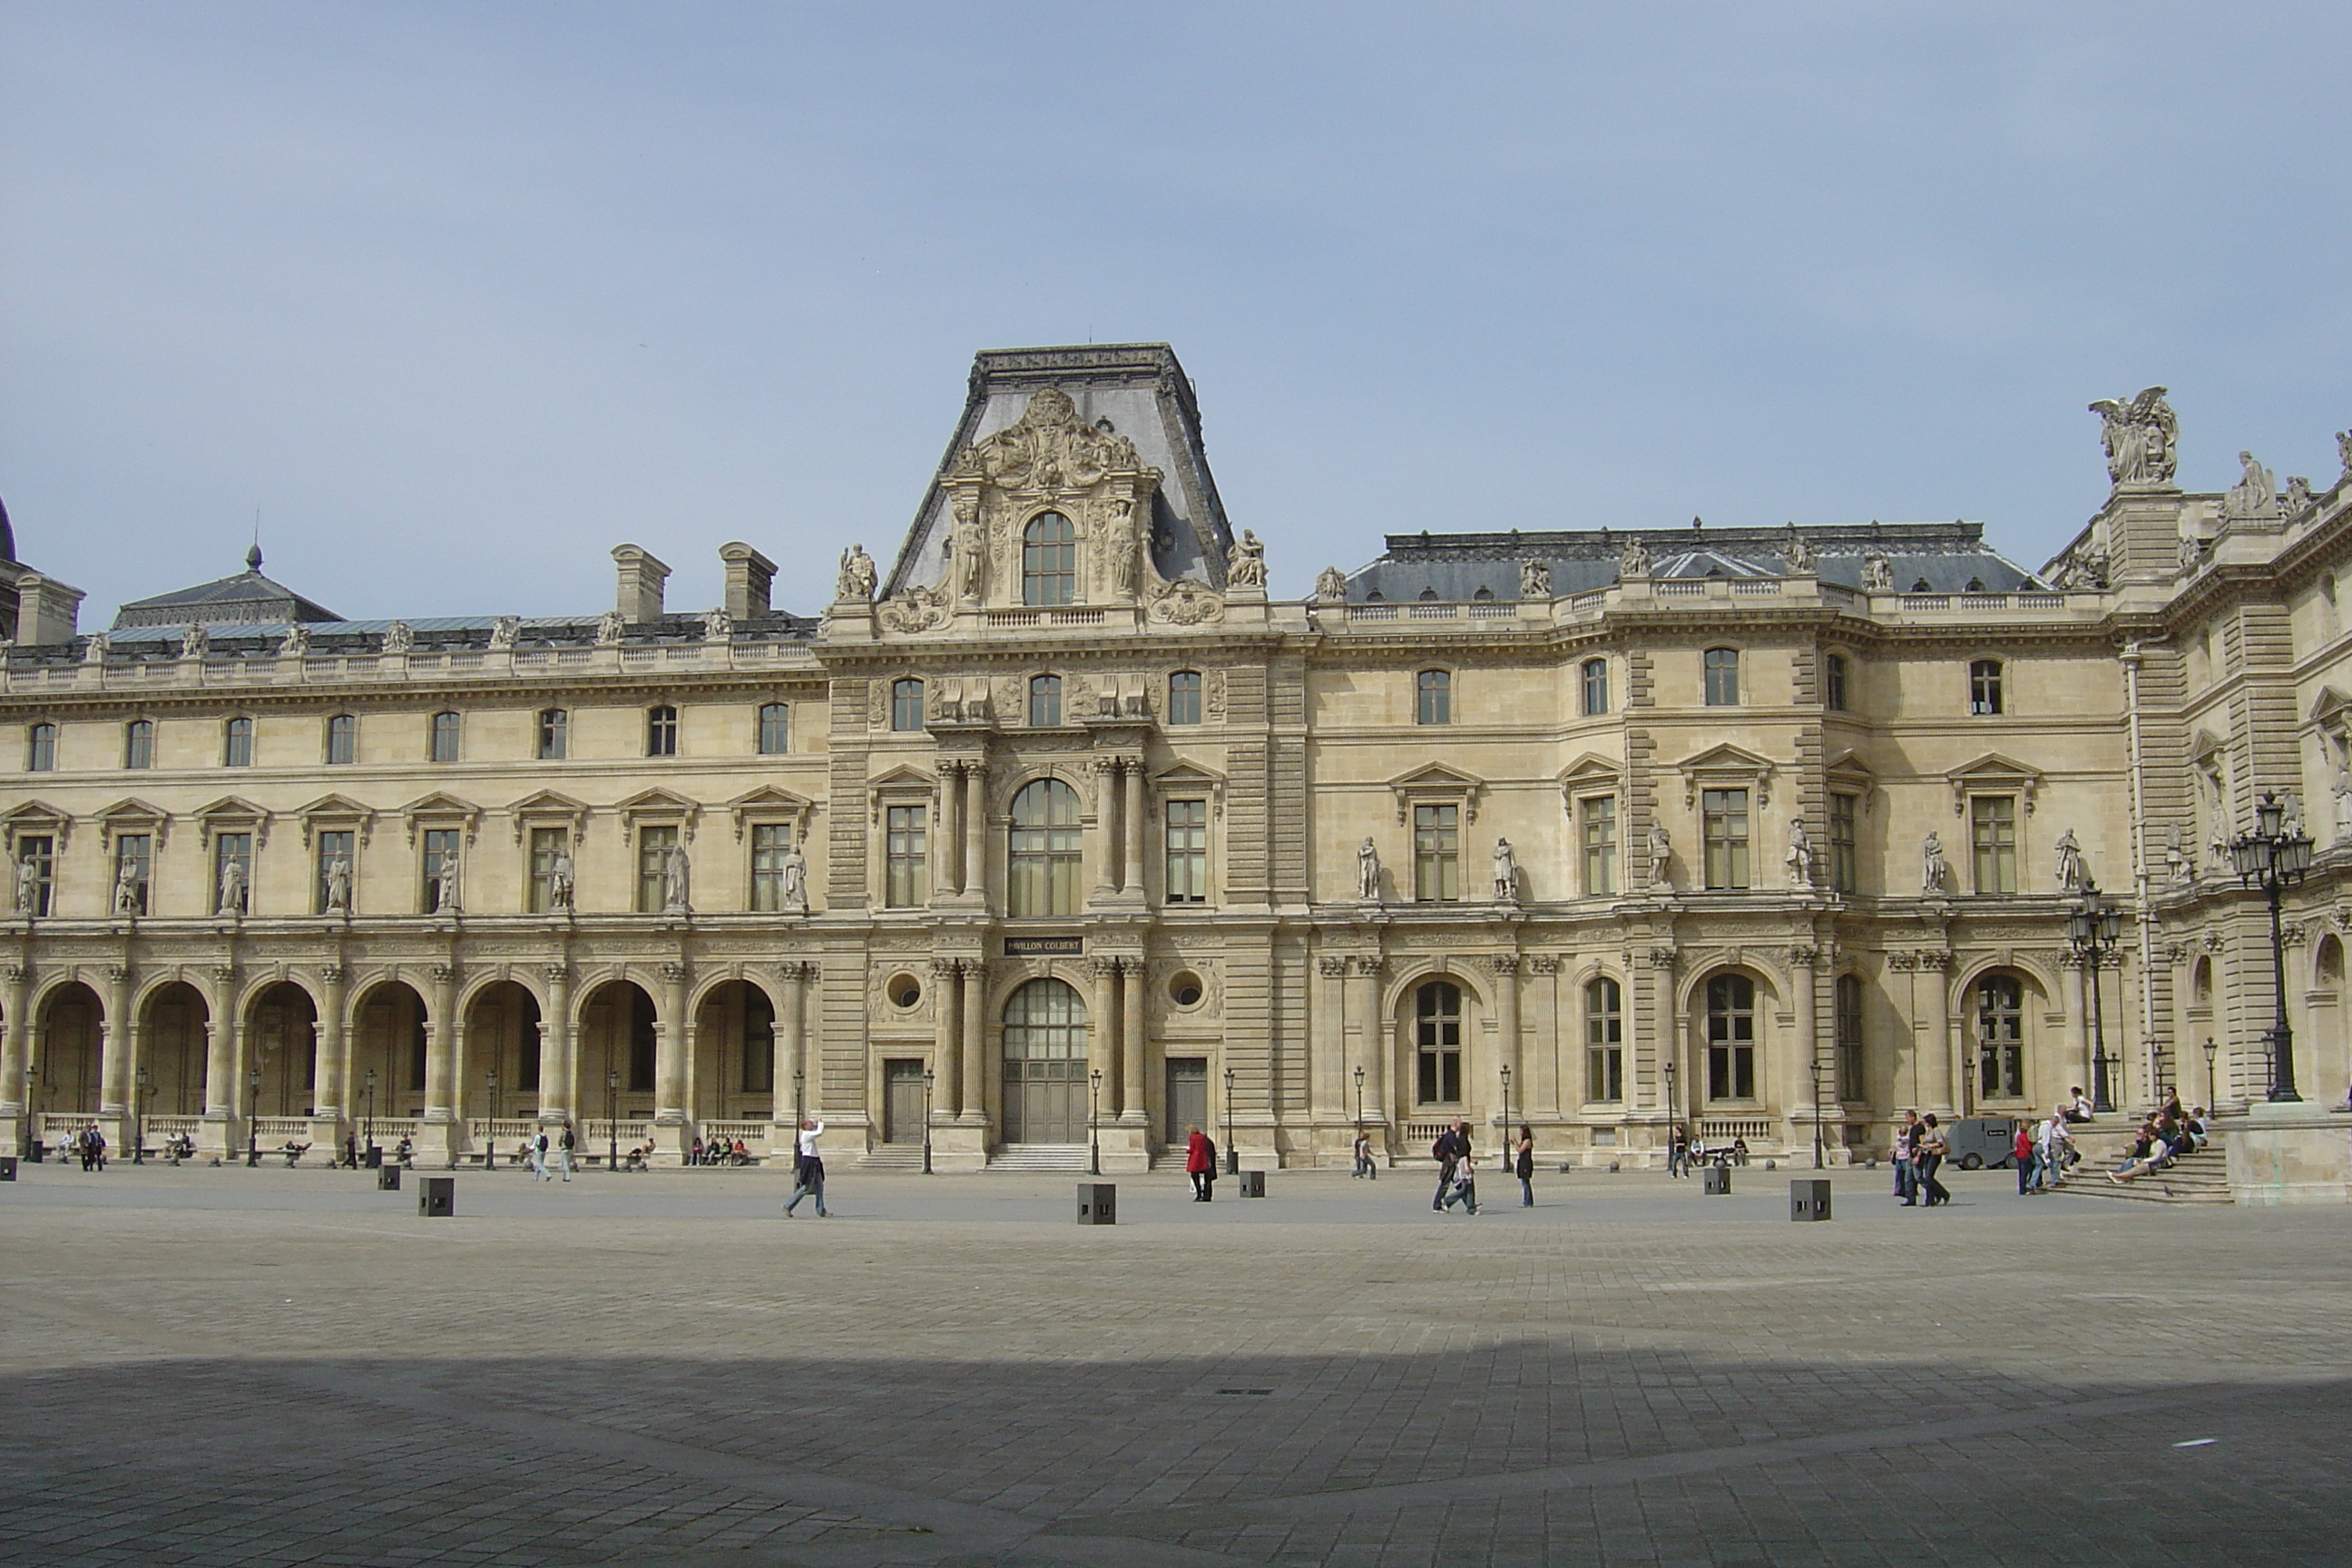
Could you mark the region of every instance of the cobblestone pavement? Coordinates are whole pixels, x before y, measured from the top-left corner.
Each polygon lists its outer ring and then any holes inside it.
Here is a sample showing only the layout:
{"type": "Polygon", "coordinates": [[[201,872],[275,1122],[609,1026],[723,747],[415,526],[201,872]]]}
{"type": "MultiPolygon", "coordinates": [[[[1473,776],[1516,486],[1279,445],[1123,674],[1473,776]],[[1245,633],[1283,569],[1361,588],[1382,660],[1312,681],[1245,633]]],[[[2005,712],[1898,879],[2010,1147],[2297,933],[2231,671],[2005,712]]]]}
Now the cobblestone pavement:
{"type": "Polygon", "coordinates": [[[2352,1214],[2178,1209],[2070,1195],[2020,1201],[2007,1174],[1958,1175],[1950,1210],[1900,1210],[1878,1172],[1839,1173],[1834,1222],[1790,1225],[1783,1172],[1742,1171],[1729,1198],[1650,1175],[1548,1177],[1531,1210],[1496,1182],[1479,1217],[1433,1215],[1423,1176],[1273,1173],[1266,1201],[1184,1202],[1179,1174],[1122,1180],[1117,1228],[1074,1226],[1070,1177],[836,1176],[835,1219],[781,1219],[775,1174],[692,1171],[535,1185],[519,1173],[459,1176],[457,1218],[432,1220],[351,1172],[144,1168],[89,1175],[45,1165],[0,1188],[0,1563],[115,1563],[1016,1565],[1336,1564],[1383,1568],[1549,1564],[2340,1564],[2352,1559],[2352,1214]]]}

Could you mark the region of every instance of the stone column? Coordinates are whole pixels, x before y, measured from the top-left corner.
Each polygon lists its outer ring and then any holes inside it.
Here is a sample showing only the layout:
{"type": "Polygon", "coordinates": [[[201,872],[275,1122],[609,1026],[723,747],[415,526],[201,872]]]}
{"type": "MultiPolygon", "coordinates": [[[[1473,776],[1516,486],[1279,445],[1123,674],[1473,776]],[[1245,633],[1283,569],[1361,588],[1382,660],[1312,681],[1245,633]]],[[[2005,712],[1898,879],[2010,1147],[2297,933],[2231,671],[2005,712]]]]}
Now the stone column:
{"type": "MultiPolygon", "coordinates": [[[[796,1073],[806,1075],[811,1065],[806,1053],[806,982],[815,975],[815,965],[793,960],[776,966],[781,988],[775,1020],[775,1052],[774,1080],[779,1086],[773,1100],[782,1105],[796,1073]]],[[[792,1114],[775,1115],[775,1105],[772,1105],[772,1119],[790,1122],[792,1114]]],[[[804,1075],[801,1081],[804,1095],[813,1080],[804,1075]]]]}
{"type": "Polygon", "coordinates": [[[1927,1109],[1946,1121],[1955,1114],[1956,1107],[1967,1103],[1964,1086],[1967,1066],[1954,1044],[1951,1027],[1951,1005],[1948,976],[1955,956],[1948,951],[1927,950],[1917,954],[1922,984],[1930,994],[1929,1033],[1927,1055],[1931,1070],[1922,1075],[1922,1096],[1935,1100],[1927,1109]]]}
{"type": "Polygon", "coordinates": [[[1529,955],[1526,961],[1529,973],[1536,977],[1537,998],[1534,1012],[1537,1039],[1528,1100],[1531,1119],[1558,1120],[1561,1115],[1561,1069],[1557,975],[1560,961],[1556,954],[1529,955]]]}
{"type": "Polygon", "coordinates": [[[345,1016],[346,969],[340,963],[328,963],[320,967],[320,992],[315,1046],[318,1062],[317,1086],[313,1097],[313,1142],[324,1135],[340,1157],[341,1129],[353,1120],[351,1089],[349,1036],[345,1016]]]}
{"type": "Polygon", "coordinates": [[[1495,1089],[1498,1097],[1496,1114],[1506,1119],[1496,1148],[1509,1148],[1513,1135],[1508,1122],[1509,1111],[1501,1104],[1501,1068],[1510,1068],[1510,1107],[1523,1110],[1528,1087],[1520,1058],[1520,1000],[1518,993],[1519,956],[1515,953],[1488,954],[1485,963],[1494,977],[1497,1031],[1495,1089]]]}
{"type": "MultiPolygon", "coordinates": [[[[118,1130],[128,1116],[131,1079],[135,1066],[137,1033],[130,1017],[131,969],[119,965],[109,968],[101,1030],[100,1116],[115,1121],[118,1130]]],[[[122,1141],[119,1131],[114,1141],[119,1146],[122,1141]]]]}
{"type": "Polygon", "coordinates": [[[976,763],[966,763],[961,769],[963,820],[959,836],[961,868],[958,889],[967,897],[986,900],[985,837],[987,815],[986,766],[976,763]]]}
{"type": "Polygon", "coordinates": [[[1123,1016],[1120,1077],[1118,1089],[1120,1121],[1139,1128],[1148,1124],[1146,1081],[1148,1068],[1148,1039],[1145,1006],[1148,983],[1147,963],[1140,956],[1121,960],[1123,1016]]]}
{"type": "Polygon", "coordinates": [[[1098,957],[1090,961],[1090,969],[1096,978],[1095,994],[1088,1003],[1093,1026],[1089,1032],[1088,1072],[1099,1071],[1104,1075],[1100,1091],[1088,1096],[1097,1113],[1107,1107],[1114,1111],[1122,1078],[1120,1064],[1124,1016],[1120,1006],[1121,960],[1115,957],[1098,957]]]}
{"type": "Polygon", "coordinates": [[[937,892],[960,895],[964,889],[963,824],[968,792],[961,763],[948,762],[940,765],[940,795],[936,837],[944,853],[940,857],[942,874],[937,892]]]}
{"type": "Polygon", "coordinates": [[[575,1043],[571,1019],[570,969],[567,963],[548,963],[541,969],[548,997],[540,1023],[540,1103],[538,1116],[541,1123],[560,1125],[573,1121],[579,1090],[575,1059],[575,1043]]]}
{"type": "Polygon", "coordinates": [[[673,961],[660,966],[662,984],[657,999],[655,1137],[664,1142],[667,1152],[683,1158],[688,1119],[686,1102],[690,1037],[685,1015],[688,965],[673,961]]]}
{"type": "Polygon", "coordinates": [[[959,1009],[961,1041],[961,1085],[964,1096],[959,1121],[971,1126],[986,1123],[986,1085],[984,1074],[984,1023],[986,963],[980,960],[964,960],[960,964],[961,995],[959,1009]]]}
{"type": "Polygon", "coordinates": [[[930,967],[935,1033],[933,1056],[937,1092],[935,1109],[950,1120],[959,1117],[964,1106],[967,1091],[963,1079],[960,1045],[961,992],[957,962],[950,959],[933,959],[930,967]]]}
{"type": "Polygon", "coordinates": [[[221,1000],[218,1012],[209,1016],[206,1025],[206,1063],[203,1121],[199,1129],[200,1152],[219,1158],[246,1146],[236,1131],[244,1110],[245,1088],[240,1070],[242,1021],[237,994],[237,972],[234,965],[215,965],[213,994],[221,1000]]]}
{"type": "Polygon", "coordinates": [[[418,1142],[420,1154],[428,1151],[450,1161],[467,1147],[465,1131],[459,1121],[458,1078],[463,1043],[463,1026],[455,1016],[456,967],[443,963],[431,968],[432,992],[429,1016],[425,1104],[418,1142]]]}
{"type": "MultiPolygon", "coordinates": [[[[1344,1033],[1346,958],[1328,954],[1318,957],[1317,966],[1323,982],[1313,996],[1313,1039],[1310,1080],[1313,1101],[1312,1117],[1318,1126],[1352,1119],[1355,1111],[1355,1088],[1344,1033]]],[[[1367,1068],[1367,1089],[1370,1072],[1367,1068]]]]}
{"type": "Polygon", "coordinates": [[[1655,1048],[1646,1057],[1639,1050],[1640,1031],[1629,1016],[1628,1045],[1632,1050],[1638,1086],[1636,1092],[1643,1108],[1669,1121],[1684,1116],[1688,1084],[1683,1081],[1683,1061],[1675,975],[1676,948],[1663,945],[1651,947],[1643,957],[1652,971],[1656,1012],[1655,1048]],[[1675,1066],[1675,1079],[1670,1087],[1664,1068],[1669,1061],[1675,1066]]]}
{"type": "Polygon", "coordinates": [[[1143,758],[1138,757],[1127,760],[1122,773],[1124,786],[1121,816],[1124,843],[1124,868],[1120,887],[1139,899],[1143,898],[1146,886],[1143,859],[1145,809],[1143,758]]]}
{"type": "MultiPolygon", "coordinates": [[[[1793,944],[1788,952],[1793,992],[1794,1039],[1783,1081],[1781,1102],[1792,1124],[1791,1146],[1801,1140],[1809,1146],[1815,1112],[1814,1083],[1821,1046],[1818,1032],[1816,971],[1822,954],[1816,946],[1793,944]]],[[[1827,1077],[1822,1076],[1823,1088],[1833,1088],[1827,1077]]]]}
{"type": "Polygon", "coordinates": [[[1380,1005],[1380,978],[1385,968],[1385,958],[1377,952],[1355,955],[1349,963],[1352,996],[1347,1010],[1359,1023],[1358,1047],[1353,1065],[1365,1068],[1364,1113],[1368,1126],[1386,1126],[1391,1083],[1388,1078],[1392,1056],[1380,1005]]]}
{"type": "Polygon", "coordinates": [[[7,1136],[0,1147],[12,1153],[22,1152],[29,1110],[26,1091],[27,1031],[25,1011],[29,973],[22,966],[11,965],[0,971],[0,1120],[7,1123],[7,1136]]]}
{"type": "Polygon", "coordinates": [[[1123,861],[1122,840],[1118,828],[1119,815],[1119,762],[1110,758],[1096,758],[1092,764],[1097,781],[1097,829],[1094,838],[1094,865],[1093,899],[1099,902],[1118,889],[1123,861]]]}

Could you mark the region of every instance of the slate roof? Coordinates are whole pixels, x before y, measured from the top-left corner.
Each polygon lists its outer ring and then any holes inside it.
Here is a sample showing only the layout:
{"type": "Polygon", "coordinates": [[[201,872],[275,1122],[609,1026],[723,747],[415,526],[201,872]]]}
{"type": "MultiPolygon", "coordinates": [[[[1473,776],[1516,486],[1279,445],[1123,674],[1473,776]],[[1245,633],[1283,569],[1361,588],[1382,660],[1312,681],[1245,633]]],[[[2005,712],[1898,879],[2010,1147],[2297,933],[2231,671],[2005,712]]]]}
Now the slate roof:
{"type": "Polygon", "coordinates": [[[120,605],[113,626],[116,630],[149,626],[307,623],[333,623],[342,619],[334,612],[262,574],[262,553],[257,545],[247,552],[246,572],[229,577],[120,605]]]}

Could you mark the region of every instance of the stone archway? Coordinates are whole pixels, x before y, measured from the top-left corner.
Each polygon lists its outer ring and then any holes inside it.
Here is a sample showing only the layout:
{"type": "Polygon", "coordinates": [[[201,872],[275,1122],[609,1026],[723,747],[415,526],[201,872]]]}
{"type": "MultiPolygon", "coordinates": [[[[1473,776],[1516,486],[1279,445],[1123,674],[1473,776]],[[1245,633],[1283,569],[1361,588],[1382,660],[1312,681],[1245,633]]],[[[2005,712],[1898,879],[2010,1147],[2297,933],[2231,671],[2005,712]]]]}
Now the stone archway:
{"type": "MultiPolygon", "coordinates": [[[[705,991],[696,1008],[694,1059],[689,1068],[689,1100],[695,1123],[769,1121],[781,1097],[789,1107],[791,1088],[778,1085],[775,1049],[777,1005],[767,991],[753,982],[740,978],[724,981],[705,991]]],[[[737,1129],[730,1136],[746,1136],[737,1129]]]]}
{"type": "Polygon", "coordinates": [[[174,1131],[192,1132],[205,1108],[210,1010],[203,992],[191,984],[175,980],[152,989],[142,1000],[139,1060],[133,1067],[133,1085],[142,1119],[172,1118],[174,1131]],[[143,1069],[147,1077],[142,1083],[137,1074],[143,1069]]]}
{"type": "Polygon", "coordinates": [[[1074,1145],[1087,1142],[1089,1030],[1086,1003],[1076,989],[1059,978],[1043,977],[1024,982],[1007,1000],[1003,1013],[1002,1078],[1003,1142],[1022,1144],[1074,1145]]]}
{"type": "Polygon", "coordinates": [[[317,1006],[307,990],[293,982],[279,982],[265,987],[247,1005],[247,1073],[260,1073],[257,1091],[249,1081],[240,1085],[240,1110],[264,1119],[308,1119],[313,1114],[317,1076],[317,1006]]]}
{"type": "Polygon", "coordinates": [[[97,1119],[100,1103],[104,1007],[99,994],[88,985],[74,980],[53,988],[41,998],[36,1014],[37,1045],[28,1097],[28,1108],[41,1118],[42,1136],[52,1144],[58,1141],[59,1131],[71,1122],[76,1130],[97,1119]]]}
{"type": "Polygon", "coordinates": [[[457,1096],[473,1150],[494,1146],[501,1156],[511,1154],[520,1142],[536,1130],[541,1065],[540,1003],[529,987],[511,980],[498,980],[479,987],[467,999],[464,1009],[465,1031],[457,1096]]]}

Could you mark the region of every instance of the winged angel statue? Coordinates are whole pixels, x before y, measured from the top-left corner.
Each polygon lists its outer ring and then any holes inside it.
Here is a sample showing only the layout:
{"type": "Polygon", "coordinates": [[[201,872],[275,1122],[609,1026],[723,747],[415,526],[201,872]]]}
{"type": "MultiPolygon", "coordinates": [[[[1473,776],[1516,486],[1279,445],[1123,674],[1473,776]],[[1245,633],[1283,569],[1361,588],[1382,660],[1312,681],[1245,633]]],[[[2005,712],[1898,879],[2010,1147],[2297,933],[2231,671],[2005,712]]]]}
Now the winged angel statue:
{"type": "Polygon", "coordinates": [[[2177,468],[2178,420],[2165,398],[2168,388],[2153,385],[2127,400],[2101,399],[2089,405],[2090,410],[2103,418],[2102,442],[2112,479],[2116,484],[2169,484],[2177,468]]]}

